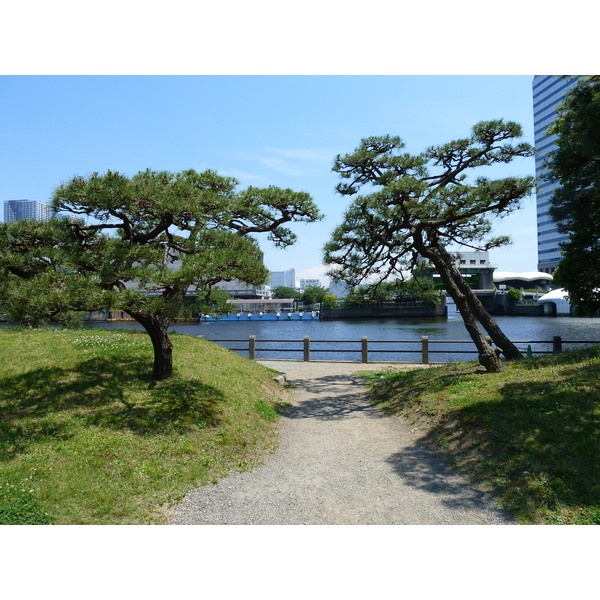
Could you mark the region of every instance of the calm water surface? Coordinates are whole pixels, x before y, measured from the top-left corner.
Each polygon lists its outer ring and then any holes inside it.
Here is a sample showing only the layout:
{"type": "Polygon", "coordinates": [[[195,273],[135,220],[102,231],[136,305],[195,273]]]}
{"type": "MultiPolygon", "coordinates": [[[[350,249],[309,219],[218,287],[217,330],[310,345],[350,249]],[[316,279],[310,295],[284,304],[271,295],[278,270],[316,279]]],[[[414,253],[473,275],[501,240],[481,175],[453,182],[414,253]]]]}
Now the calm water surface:
{"type": "MultiPolygon", "coordinates": [[[[476,353],[458,354],[457,350],[473,350],[473,345],[459,344],[435,343],[435,340],[470,340],[460,315],[450,314],[448,318],[434,319],[398,319],[330,321],[262,321],[256,316],[245,321],[213,323],[190,323],[173,325],[169,331],[175,331],[193,336],[203,336],[243,355],[248,356],[248,337],[255,334],[257,340],[258,358],[277,358],[302,359],[302,339],[307,336],[311,337],[311,360],[341,360],[360,361],[360,340],[365,335],[369,340],[369,361],[420,361],[421,336],[428,336],[430,341],[430,361],[470,360],[476,358],[476,353]],[[412,341],[410,344],[397,345],[381,342],[388,340],[412,341]],[[284,353],[276,353],[270,349],[275,347],[289,350],[284,353]],[[318,340],[336,340],[335,344],[322,344],[318,340]],[[326,348],[335,352],[322,352],[326,348]],[[298,340],[294,344],[288,340],[298,340]]],[[[554,336],[561,336],[563,340],[583,340],[600,342],[600,318],[548,317],[521,317],[499,316],[495,320],[505,333],[525,352],[529,342],[551,341],[554,336]]],[[[143,329],[136,322],[103,322],[87,325],[91,328],[126,329],[143,329]]],[[[533,351],[551,350],[551,344],[531,343],[533,351]]],[[[583,346],[564,343],[563,348],[583,346]]]]}

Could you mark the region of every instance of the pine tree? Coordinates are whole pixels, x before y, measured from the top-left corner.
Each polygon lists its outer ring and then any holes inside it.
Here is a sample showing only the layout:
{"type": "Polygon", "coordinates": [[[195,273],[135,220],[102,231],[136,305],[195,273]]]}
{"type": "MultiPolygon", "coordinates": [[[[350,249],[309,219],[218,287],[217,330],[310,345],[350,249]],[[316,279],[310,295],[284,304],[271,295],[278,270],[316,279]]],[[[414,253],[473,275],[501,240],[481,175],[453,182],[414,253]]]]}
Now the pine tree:
{"type": "Polygon", "coordinates": [[[480,323],[505,358],[520,359],[522,354],[504,334],[465,281],[447,247],[454,244],[486,250],[507,243],[507,237],[486,239],[491,230],[490,217],[507,215],[518,208],[520,200],[531,193],[535,183],[532,177],[513,177],[491,180],[478,175],[480,168],[500,163],[508,163],[517,157],[530,156],[533,148],[527,143],[510,144],[523,134],[519,124],[497,120],[476,124],[469,138],[459,139],[415,155],[403,152],[404,144],[399,137],[386,136],[366,138],[352,154],[337,157],[333,169],[344,180],[336,188],[339,193],[352,199],[343,221],[334,231],[330,241],[324,246],[324,262],[332,267],[330,275],[355,287],[364,281],[375,283],[403,276],[405,271],[417,271],[423,260],[432,264],[439,273],[447,291],[455,301],[466,327],[478,350],[480,363],[491,373],[501,370],[500,358],[479,327],[480,323]],[[467,181],[467,174],[475,172],[477,176],[471,181],[467,181]]]}
{"type": "Polygon", "coordinates": [[[94,310],[103,307],[117,307],[125,311],[142,325],[151,338],[154,351],[153,379],[162,380],[172,376],[172,346],[167,333],[168,328],[185,308],[186,295],[195,289],[205,292],[219,282],[235,279],[254,285],[266,283],[270,274],[261,262],[262,254],[254,235],[265,232],[276,246],[283,248],[295,242],[295,234],[284,224],[295,221],[313,222],[322,216],[308,194],[274,187],[237,190],[237,181],[208,170],[201,173],[189,169],[180,173],[158,172],[147,170],[130,178],[116,172],[74,178],[56,189],[53,201],[55,210],[82,218],[56,219],[47,223],[25,222],[2,226],[0,233],[0,304],[13,320],[38,324],[46,318],[65,323],[73,311],[94,310]]]}

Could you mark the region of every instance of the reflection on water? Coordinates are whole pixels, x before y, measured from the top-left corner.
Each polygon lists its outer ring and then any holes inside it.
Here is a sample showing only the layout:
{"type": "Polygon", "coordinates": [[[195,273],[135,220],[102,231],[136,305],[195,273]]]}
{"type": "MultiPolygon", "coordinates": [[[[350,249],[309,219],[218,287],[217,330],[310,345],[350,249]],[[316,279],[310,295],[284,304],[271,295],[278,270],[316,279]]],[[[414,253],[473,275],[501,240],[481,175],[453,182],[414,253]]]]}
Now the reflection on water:
{"type": "MultiPolygon", "coordinates": [[[[175,324],[169,330],[195,336],[203,336],[210,340],[242,340],[235,342],[216,342],[230,348],[246,348],[240,354],[247,356],[248,338],[252,335],[257,337],[258,358],[279,358],[302,359],[302,340],[306,336],[311,337],[311,358],[315,360],[361,360],[360,341],[363,336],[369,337],[369,350],[386,350],[386,352],[370,352],[369,360],[386,361],[390,360],[411,361],[420,361],[421,336],[427,336],[431,340],[470,340],[460,315],[450,313],[448,318],[326,321],[266,321],[175,324]],[[411,341],[401,346],[378,343],[387,340],[411,341]],[[275,353],[268,348],[285,348],[295,352],[275,353]],[[319,344],[319,340],[336,340],[335,344],[319,344]],[[333,353],[318,352],[325,347],[337,350],[333,353]],[[389,352],[401,349],[415,352],[389,352]]],[[[550,317],[523,317],[497,316],[496,321],[509,338],[525,351],[528,342],[551,341],[554,336],[562,336],[564,348],[581,346],[569,346],[568,340],[586,340],[600,343],[600,318],[550,317]]],[[[432,343],[430,347],[430,362],[475,359],[476,354],[458,354],[454,351],[472,349],[472,345],[453,345],[432,343]]],[[[143,329],[136,322],[113,322],[109,323],[95,323],[87,326],[113,329],[143,329]]],[[[532,344],[533,351],[542,350],[551,350],[551,344],[532,344]]]]}

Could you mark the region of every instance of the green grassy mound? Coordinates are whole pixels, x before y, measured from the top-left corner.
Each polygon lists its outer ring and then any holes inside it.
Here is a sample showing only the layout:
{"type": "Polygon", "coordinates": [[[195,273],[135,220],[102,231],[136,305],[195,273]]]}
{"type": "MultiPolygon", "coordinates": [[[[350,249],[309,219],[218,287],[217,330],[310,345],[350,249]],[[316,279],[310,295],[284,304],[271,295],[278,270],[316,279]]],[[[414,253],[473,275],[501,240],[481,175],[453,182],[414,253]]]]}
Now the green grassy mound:
{"type": "Polygon", "coordinates": [[[600,524],[600,347],[542,358],[533,358],[506,365],[503,373],[487,374],[475,363],[453,363],[436,368],[398,373],[390,372],[369,374],[372,401],[388,414],[402,415],[424,429],[424,441],[440,445],[453,455],[455,463],[470,472],[474,480],[495,491],[503,504],[523,523],[578,524],[600,524]]]}
{"type": "Polygon", "coordinates": [[[277,446],[277,406],[285,392],[273,381],[274,372],[209,342],[173,333],[175,375],[171,380],[159,383],[151,382],[152,348],[146,333],[56,329],[28,330],[7,328],[0,331],[0,524],[136,524],[165,522],[165,510],[194,487],[218,480],[232,470],[249,470],[277,446]]]}

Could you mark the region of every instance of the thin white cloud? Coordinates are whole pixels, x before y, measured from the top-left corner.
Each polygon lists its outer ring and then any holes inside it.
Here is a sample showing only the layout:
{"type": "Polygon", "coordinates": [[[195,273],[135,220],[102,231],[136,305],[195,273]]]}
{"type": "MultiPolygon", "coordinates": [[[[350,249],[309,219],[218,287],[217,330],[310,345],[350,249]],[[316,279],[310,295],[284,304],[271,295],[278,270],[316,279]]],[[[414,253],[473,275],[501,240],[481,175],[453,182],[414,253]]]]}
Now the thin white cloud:
{"type": "Polygon", "coordinates": [[[288,148],[268,147],[264,149],[267,156],[260,159],[261,164],[282,174],[292,176],[300,176],[309,175],[315,172],[315,168],[320,168],[324,164],[328,165],[332,163],[335,156],[334,152],[322,149],[300,149],[288,148]]]}
{"type": "Polygon", "coordinates": [[[225,170],[218,172],[221,174],[227,176],[233,177],[243,182],[247,180],[268,183],[269,180],[266,177],[243,171],[234,169],[229,170],[225,170]]]}
{"type": "Polygon", "coordinates": [[[310,169],[308,169],[289,164],[289,163],[281,159],[277,158],[264,158],[260,160],[263,165],[273,169],[282,174],[291,176],[306,175],[310,173],[310,169]]]}
{"type": "Polygon", "coordinates": [[[321,162],[331,162],[337,153],[327,150],[303,149],[289,149],[283,148],[269,147],[265,150],[271,154],[282,157],[303,160],[321,162]]]}
{"type": "Polygon", "coordinates": [[[326,274],[330,267],[323,265],[317,265],[319,266],[310,267],[297,272],[296,273],[296,277],[298,280],[303,279],[317,279],[321,280],[322,284],[329,285],[329,278],[326,274]]]}

